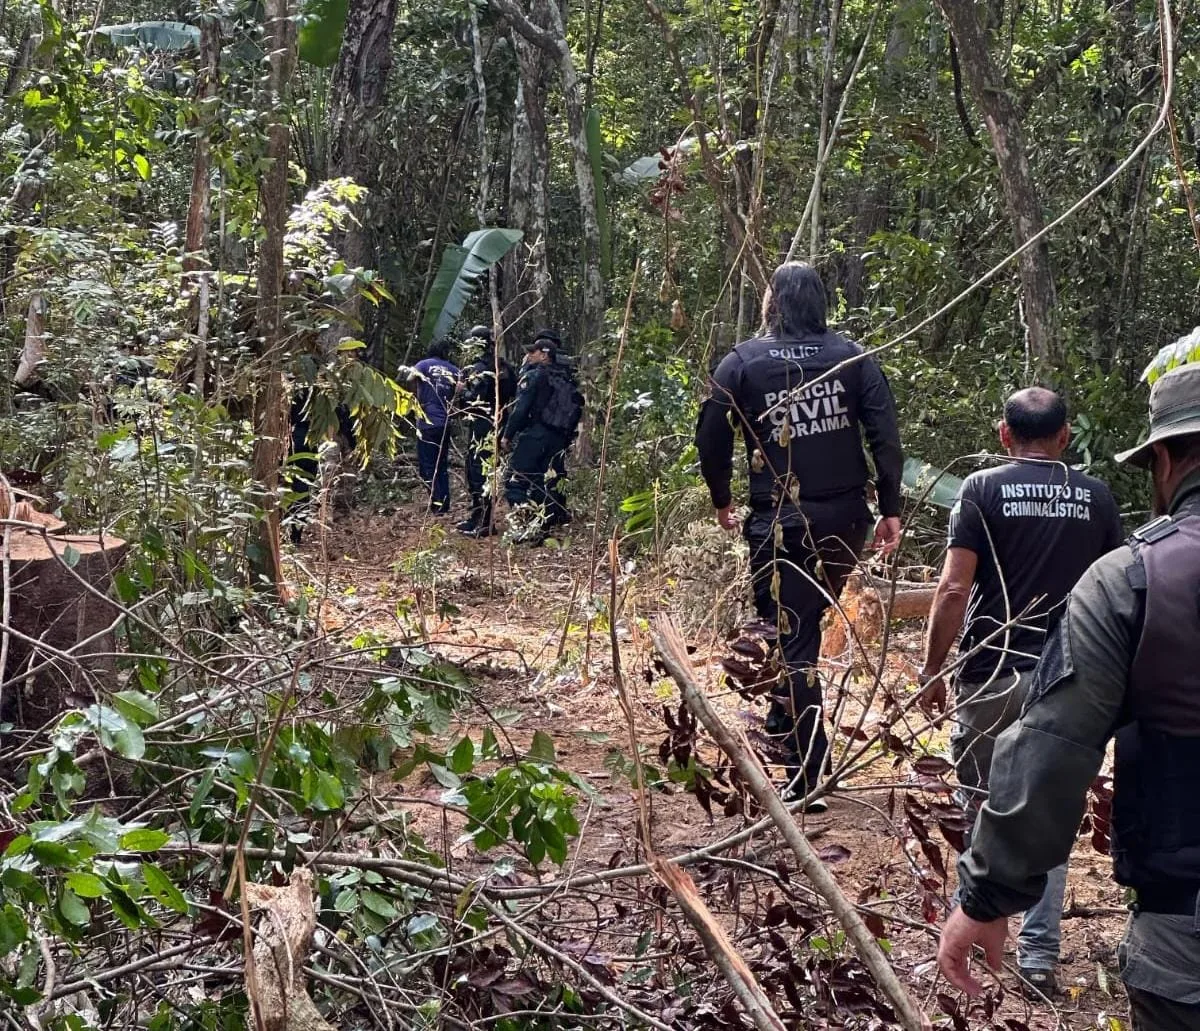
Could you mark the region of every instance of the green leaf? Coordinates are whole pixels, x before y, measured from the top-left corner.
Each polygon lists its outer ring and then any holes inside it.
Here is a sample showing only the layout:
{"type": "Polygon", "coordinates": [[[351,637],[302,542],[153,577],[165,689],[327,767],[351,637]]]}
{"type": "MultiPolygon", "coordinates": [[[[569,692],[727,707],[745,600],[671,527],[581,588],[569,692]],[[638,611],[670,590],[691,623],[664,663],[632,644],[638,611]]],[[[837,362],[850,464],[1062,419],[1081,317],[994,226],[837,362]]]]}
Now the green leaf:
{"type": "Polygon", "coordinates": [[[345,790],[340,780],[331,773],[322,771],[318,773],[316,793],[313,804],[317,810],[331,811],[342,808],[345,803],[345,790]]]}
{"type": "Polygon", "coordinates": [[[147,828],[131,830],[122,836],[119,843],[122,850],[136,852],[154,852],[170,841],[170,835],[160,830],[147,828]]]}
{"type": "Polygon", "coordinates": [[[408,923],[407,930],[410,935],[417,935],[431,930],[439,926],[440,921],[436,915],[429,913],[421,913],[413,916],[408,923]]]}
{"type": "Polygon", "coordinates": [[[63,550],[61,557],[64,564],[69,568],[73,569],[77,566],[80,559],[80,554],[75,548],[68,544],[63,550]]]}
{"type": "Polygon", "coordinates": [[[0,956],[6,955],[24,943],[28,934],[28,928],[24,917],[20,910],[11,905],[6,905],[0,912],[0,956]]]}
{"type": "Polygon", "coordinates": [[[552,763],[556,762],[556,751],[552,737],[543,731],[539,730],[534,733],[528,753],[530,758],[552,763]]]}
{"type": "Polygon", "coordinates": [[[144,881],[152,896],[169,909],[179,913],[187,913],[189,908],[185,898],[166,873],[160,868],[153,864],[143,863],[141,868],[144,881]]]}
{"type": "Polygon", "coordinates": [[[352,890],[342,890],[337,895],[334,902],[334,908],[337,913],[348,914],[355,912],[358,908],[359,904],[359,897],[358,893],[352,890]]]}
{"type": "Polygon", "coordinates": [[[917,498],[923,498],[927,503],[947,509],[953,508],[963,480],[912,456],[907,456],[904,461],[902,480],[904,486],[917,498]]]}
{"type": "Polygon", "coordinates": [[[386,920],[392,920],[399,916],[399,912],[387,897],[369,890],[364,890],[361,895],[362,905],[369,911],[386,920]]]}
{"type": "Polygon", "coordinates": [[[108,887],[104,881],[93,873],[78,871],[67,875],[66,882],[69,888],[77,895],[83,898],[99,898],[108,894],[108,887]]]}
{"type": "Polygon", "coordinates": [[[448,759],[449,769],[459,776],[464,775],[470,772],[474,765],[475,757],[475,748],[472,739],[468,736],[464,736],[453,750],[448,759]]]}
{"type": "Polygon", "coordinates": [[[215,781],[216,772],[215,768],[210,768],[202,776],[190,803],[189,808],[189,819],[192,824],[196,823],[199,813],[208,797],[215,781]]]}
{"type": "Polygon", "coordinates": [[[132,690],[127,690],[116,693],[113,697],[115,707],[127,718],[140,725],[149,725],[158,719],[159,712],[157,702],[149,696],[141,692],[132,690]]]}
{"type": "Polygon", "coordinates": [[[439,784],[449,789],[456,789],[462,786],[462,782],[459,776],[444,766],[431,762],[427,764],[430,771],[439,784]]]}
{"type": "Polygon", "coordinates": [[[344,33],[348,9],[348,0],[306,0],[301,5],[302,23],[298,33],[298,52],[302,60],[317,67],[332,67],[337,61],[344,33]]]}
{"type": "Polygon", "coordinates": [[[30,847],[29,852],[42,866],[64,868],[75,865],[75,858],[70,849],[60,843],[49,841],[34,841],[30,847]]]}
{"type": "Polygon", "coordinates": [[[141,178],[146,181],[150,180],[151,172],[151,167],[149,161],[144,155],[138,153],[133,155],[133,162],[136,170],[141,178]]]}
{"type": "Polygon", "coordinates": [[[521,230],[494,227],[474,231],[466,237],[461,245],[447,245],[427,300],[421,331],[421,340],[426,343],[446,334],[462,312],[483,274],[512,250],[523,237],[521,230]]]}
{"type": "Polygon", "coordinates": [[[70,888],[65,887],[59,900],[59,911],[64,919],[69,923],[75,926],[82,927],[87,926],[91,920],[91,914],[88,908],[70,888]]]}

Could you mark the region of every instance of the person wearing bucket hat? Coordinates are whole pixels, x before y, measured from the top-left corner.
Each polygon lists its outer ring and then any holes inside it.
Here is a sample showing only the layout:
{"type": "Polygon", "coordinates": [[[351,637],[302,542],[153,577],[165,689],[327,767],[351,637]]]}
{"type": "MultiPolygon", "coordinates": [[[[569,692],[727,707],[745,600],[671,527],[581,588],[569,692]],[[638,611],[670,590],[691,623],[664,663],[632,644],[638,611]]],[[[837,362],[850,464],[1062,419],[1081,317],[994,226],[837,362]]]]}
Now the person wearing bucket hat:
{"type": "Polygon", "coordinates": [[[1008,917],[1037,903],[1050,871],[1068,858],[1109,739],[1115,739],[1110,849],[1116,882],[1132,890],[1135,899],[1118,956],[1135,1030],[1200,1029],[1200,717],[1200,364],[1179,367],[1159,379],[1151,390],[1149,432],[1146,441],[1116,456],[1120,461],[1150,470],[1154,519],[1133,533],[1126,544],[1095,562],[1068,596],[1066,613],[1045,646],[1020,720],[998,738],[991,768],[990,794],[958,865],[961,904],[948,919],[942,933],[938,962],[949,982],[973,995],[983,987],[967,968],[973,945],[982,945],[989,967],[1000,968],[1008,917]]]}

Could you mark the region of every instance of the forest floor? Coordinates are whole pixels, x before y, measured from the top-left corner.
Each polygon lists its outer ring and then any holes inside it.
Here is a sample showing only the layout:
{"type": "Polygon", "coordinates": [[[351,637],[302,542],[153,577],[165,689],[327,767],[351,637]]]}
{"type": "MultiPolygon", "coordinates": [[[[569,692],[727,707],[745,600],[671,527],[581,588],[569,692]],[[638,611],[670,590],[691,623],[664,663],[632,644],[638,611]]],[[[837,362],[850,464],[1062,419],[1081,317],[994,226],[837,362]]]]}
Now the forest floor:
{"type": "MultiPolygon", "coordinates": [[[[563,876],[640,860],[637,837],[638,803],[629,781],[605,762],[615,748],[630,755],[628,729],[614,686],[608,627],[587,637],[583,600],[608,593],[607,541],[600,541],[595,588],[589,593],[592,537],[578,522],[562,548],[511,548],[498,538],[473,542],[453,532],[458,517],[436,520],[415,504],[371,512],[362,508],[336,517],[322,541],[308,541],[297,555],[311,580],[325,585],[324,621],[329,628],[427,640],[432,648],[468,670],[482,712],[451,732],[478,731],[484,709],[518,748],[526,748],[537,730],[553,738],[559,764],[588,781],[597,792],[581,816],[582,832],[563,876]]],[[[915,843],[896,828],[894,788],[907,776],[887,760],[833,795],[828,813],[800,818],[851,899],[908,896],[907,918],[887,924],[893,963],[930,1013],[937,1013],[936,995],[949,991],[932,962],[937,944],[913,898],[915,843]]],[[[1056,1006],[1026,1004],[1015,990],[1011,969],[1002,978],[1007,991],[997,1016],[1031,1028],[1117,1028],[1125,1025],[1125,1004],[1115,971],[1115,949],[1124,920],[1108,860],[1081,838],[1071,865],[1059,982],[1064,991],[1056,1006]]],[[[652,762],[667,731],[662,709],[678,706],[677,692],[653,670],[645,619],[661,608],[669,590],[652,575],[625,576],[623,618],[617,623],[622,665],[632,695],[638,736],[652,762]]],[[[693,795],[670,783],[651,794],[653,844],[660,856],[676,855],[724,838],[745,826],[742,816],[710,818],[693,795]]],[[[491,865],[460,838],[461,827],[439,807],[416,805],[415,821],[429,843],[440,847],[461,872],[491,865]]],[[[762,904],[720,910],[735,942],[750,952],[764,942],[756,934],[762,904]]],[[[712,633],[690,637],[698,676],[716,686],[723,645],[712,633]]],[[[775,833],[765,832],[729,854],[768,868],[786,850],[775,833]]],[[[418,773],[403,784],[404,802],[437,801],[446,790],[426,773],[418,773]]],[[[899,628],[891,661],[910,664],[919,646],[921,626],[915,623],[899,628]]],[[[605,930],[611,953],[631,952],[645,928],[621,928],[616,920],[605,930]]],[[[713,692],[726,719],[737,722],[749,705],[734,694],[713,692]]],[[[973,1013],[960,1027],[986,1023],[973,1013]]],[[[944,848],[952,879],[953,850],[944,848]]],[[[378,789],[395,791],[385,776],[378,789]]],[[[537,874],[519,863],[521,876],[537,874]]]]}

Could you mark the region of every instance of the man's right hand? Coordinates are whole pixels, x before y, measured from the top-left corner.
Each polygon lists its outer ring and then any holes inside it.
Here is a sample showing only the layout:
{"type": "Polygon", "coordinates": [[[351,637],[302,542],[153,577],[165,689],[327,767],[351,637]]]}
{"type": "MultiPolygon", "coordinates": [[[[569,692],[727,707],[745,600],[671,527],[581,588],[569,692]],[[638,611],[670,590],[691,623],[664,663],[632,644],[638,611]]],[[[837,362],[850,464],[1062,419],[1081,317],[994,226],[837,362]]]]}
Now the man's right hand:
{"type": "Polygon", "coordinates": [[[511,441],[507,438],[501,438],[499,442],[499,448],[500,452],[506,454],[510,452],[512,448],[511,441]]]}
{"type": "Polygon", "coordinates": [[[938,673],[923,672],[918,674],[918,681],[919,691],[917,703],[924,713],[932,719],[937,711],[945,715],[947,707],[947,689],[945,679],[938,673]]]}
{"type": "Polygon", "coordinates": [[[738,530],[739,526],[739,520],[734,510],[734,506],[731,504],[716,510],[716,516],[718,524],[725,530],[732,532],[738,530]]]}
{"type": "Polygon", "coordinates": [[[987,922],[976,921],[967,916],[960,907],[956,907],[945,923],[939,942],[938,963],[942,973],[950,983],[972,997],[982,993],[983,985],[969,972],[969,962],[974,944],[983,947],[986,966],[998,974],[1002,966],[1004,946],[1007,930],[1007,920],[1001,918],[987,922]]]}

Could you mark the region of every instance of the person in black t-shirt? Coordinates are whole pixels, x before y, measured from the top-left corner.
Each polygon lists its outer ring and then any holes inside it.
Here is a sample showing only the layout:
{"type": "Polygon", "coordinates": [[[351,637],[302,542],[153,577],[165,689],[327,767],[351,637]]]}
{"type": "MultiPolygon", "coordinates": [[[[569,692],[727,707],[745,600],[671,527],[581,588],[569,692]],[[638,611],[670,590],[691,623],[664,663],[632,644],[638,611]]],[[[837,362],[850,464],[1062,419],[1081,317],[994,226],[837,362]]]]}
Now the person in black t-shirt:
{"type": "MultiPolygon", "coordinates": [[[[1035,387],[1017,392],[1006,401],[999,438],[1013,461],[966,477],[950,517],[947,555],[932,606],[921,675],[922,706],[929,712],[946,706],[943,666],[961,628],[963,632],[954,683],[956,704],[950,746],[971,823],[985,799],[995,738],[1019,717],[1031,675],[1049,635],[1063,614],[1065,597],[1093,562],[1122,543],[1122,521],[1107,485],[1068,466],[1061,460],[1071,434],[1064,402],[1054,391],[1035,387]]],[[[1031,996],[1053,994],[1060,939],[1059,927],[1066,876],[1066,865],[1051,872],[1043,900],[1026,914],[1017,946],[1022,982],[1031,996]]]]}

